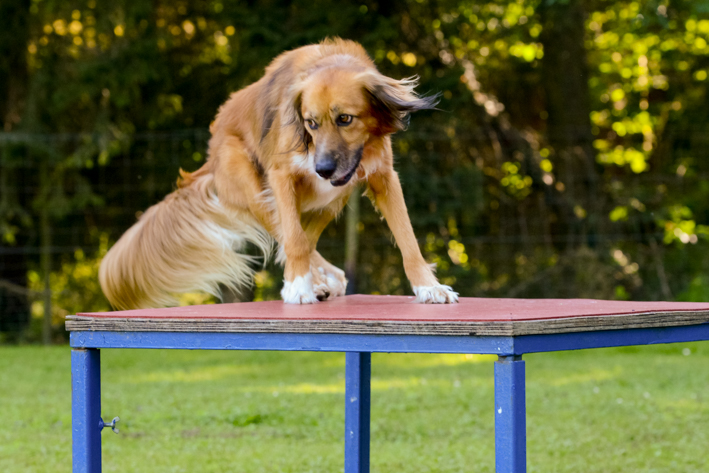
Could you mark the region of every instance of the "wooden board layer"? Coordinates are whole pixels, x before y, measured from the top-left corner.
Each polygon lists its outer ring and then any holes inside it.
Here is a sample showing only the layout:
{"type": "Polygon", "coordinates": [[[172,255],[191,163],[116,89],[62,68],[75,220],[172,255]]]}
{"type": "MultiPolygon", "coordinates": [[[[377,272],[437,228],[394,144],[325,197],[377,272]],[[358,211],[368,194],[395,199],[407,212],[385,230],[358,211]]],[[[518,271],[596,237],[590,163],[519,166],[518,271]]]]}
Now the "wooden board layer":
{"type": "Polygon", "coordinates": [[[81,313],[77,315],[95,318],[158,319],[308,320],[356,320],[422,322],[476,322],[542,320],[594,316],[670,312],[709,312],[709,303],[608,301],[584,299],[516,299],[462,298],[458,304],[427,305],[413,303],[413,297],[399,296],[375,296],[353,295],[311,305],[294,305],[276,301],[223,304],[96,313],[81,313]]]}
{"type": "Polygon", "coordinates": [[[279,333],[331,333],[409,335],[458,335],[505,336],[679,326],[709,323],[709,303],[629,302],[625,301],[498,299],[464,298],[457,305],[422,305],[412,303],[413,298],[398,296],[348,296],[335,300],[308,306],[295,306],[276,301],[98,313],[88,313],[67,317],[66,328],[71,331],[141,331],[279,333]]]}

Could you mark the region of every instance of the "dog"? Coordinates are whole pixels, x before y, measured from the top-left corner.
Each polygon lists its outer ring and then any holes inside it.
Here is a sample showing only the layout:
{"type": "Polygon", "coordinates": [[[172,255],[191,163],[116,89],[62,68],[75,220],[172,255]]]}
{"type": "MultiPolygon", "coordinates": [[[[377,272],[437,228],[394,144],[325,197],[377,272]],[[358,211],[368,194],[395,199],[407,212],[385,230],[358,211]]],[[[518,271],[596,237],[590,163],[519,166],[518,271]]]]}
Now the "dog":
{"type": "Polygon", "coordinates": [[[391,134],[406,127],[409,113],[434,107],[438,97],[416,95],[417,78],[396,80],[380,74],[362,46],[350,40],[333,39],[280,54],[266,69],[264,77],[232,95],[220,109],[210,128],[208,159],[202,167],[191,174],[181,170],[177,190],[147,210],[104,256],[98,273],[102,289],[113,306],[119,309],[156,307],[176,304],[175,294],[199,290],[218,295],[220,283],[233,289],[252,283],[255,258],[239,252],[250,242],[269,258],[275,241],[278,245],[277,261],[285,265],[282,298],[288,304],[310,304],[344,295],[347,283],[344,272],[324,259],[315,248],[321,233],[343,208],[357,183],[365,183],[368,195],[387,222],[402,253],[405,272],[419,303],[456,303],[459,295],[446,285],[439,284],[431,266],[423,258],[408,215],[398,175],[393,168],[391,134]]]}

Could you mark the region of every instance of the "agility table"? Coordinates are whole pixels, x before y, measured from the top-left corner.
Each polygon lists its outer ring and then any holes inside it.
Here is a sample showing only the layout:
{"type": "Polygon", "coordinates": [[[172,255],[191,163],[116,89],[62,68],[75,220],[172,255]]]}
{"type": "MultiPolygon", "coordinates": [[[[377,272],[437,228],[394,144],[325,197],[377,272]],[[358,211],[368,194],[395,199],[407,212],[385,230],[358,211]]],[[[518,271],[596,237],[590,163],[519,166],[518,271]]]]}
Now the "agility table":
{"type": "Polygon", "coordinates": [[[463,298],[455,305],[415,305],[412,297],[355,295],[307,306],[287,305],[277,301],[81,314],[67,318],[66,327],[71,332],[73,473],[96,473],[101,471],[101,431],[106,425],[101,418],[100,383],[100,348],[323,351],[346,352],[345,433],[345,473],[369,473],[371,352],[498,354],[494,369],[495,383],[495,452],[497,473],[521,473],[526,471],[526,426],[524,354],[565,350],[709,340],[709,303],[634,302],[586,300],[540,300],[463,298]]]}

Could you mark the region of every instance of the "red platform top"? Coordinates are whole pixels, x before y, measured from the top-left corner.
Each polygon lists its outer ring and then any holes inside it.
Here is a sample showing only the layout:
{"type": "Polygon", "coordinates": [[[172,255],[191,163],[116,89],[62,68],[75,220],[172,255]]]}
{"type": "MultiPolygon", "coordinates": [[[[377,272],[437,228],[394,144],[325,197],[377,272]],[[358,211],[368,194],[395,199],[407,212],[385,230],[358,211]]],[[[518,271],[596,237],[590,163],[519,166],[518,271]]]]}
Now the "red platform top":
{"type": "Polygon", "coordinates": [[[347,320],[425,322],[503,322],[564,319],[578,317],[603,316],[655,313],[709,312],[709,303],[607,301],[583,299],[515,299],[461,298],[459,304],[434,305],[413,303],[414,297],[394,296],[353,295],[311,305],[292,305],[277,301],[209,305],[96,313],[81,313],[77,316],[98,318],[145,319],[299,320],[347,320]]]}

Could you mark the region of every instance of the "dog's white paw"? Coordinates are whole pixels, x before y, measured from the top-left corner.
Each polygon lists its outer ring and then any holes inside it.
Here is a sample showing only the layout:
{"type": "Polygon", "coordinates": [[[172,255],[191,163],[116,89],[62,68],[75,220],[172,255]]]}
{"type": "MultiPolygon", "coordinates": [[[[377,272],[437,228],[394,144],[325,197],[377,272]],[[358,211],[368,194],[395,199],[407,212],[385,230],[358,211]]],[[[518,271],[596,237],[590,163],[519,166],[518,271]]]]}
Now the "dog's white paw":
{"type": "Polygon", "coordinates": [[[313,287],[312,274],[309,273],[304,276],[297,276],[292,282],[284,281],[284,285],[281,292],[281,295],[284,302],[290,304],[312,304],[318,301],[316,294],[313,287]]]}
{"type": "Polygon", "coordinates": [[[319,282],[314,285],[314,290],[316,297],[319,301],[324,301],[336,298],[336,295],[332,291],[326,282],[324,277],[320,278],[316,278],[319,282]]]}
{"type": "Polygon", "coordinates": [[[329,299],[345,295],[347,283],[344,271],[332,266],[326,269],[322,267],[317,268],[321,281],[326,287],[329,294],[329,299]]]}
{"type": "Polygon", "coordinates": [[[456,303],[458,302],[458,293],[453,291],[452,287],[445,285],[438,284],[434,286],[414,286],[413,290],[416,296],[415,303],[435,304],[456,303]]]}
{"type": "Polygon", "coordinates": [[[323,271],[322,268],[317,268],[321,271],[314,275],[314,291],[318,300],[320,301],[331,300],[339,296],[345,295],[346,283],[346,279],[342,282],[336,277],[323,271]]]}

